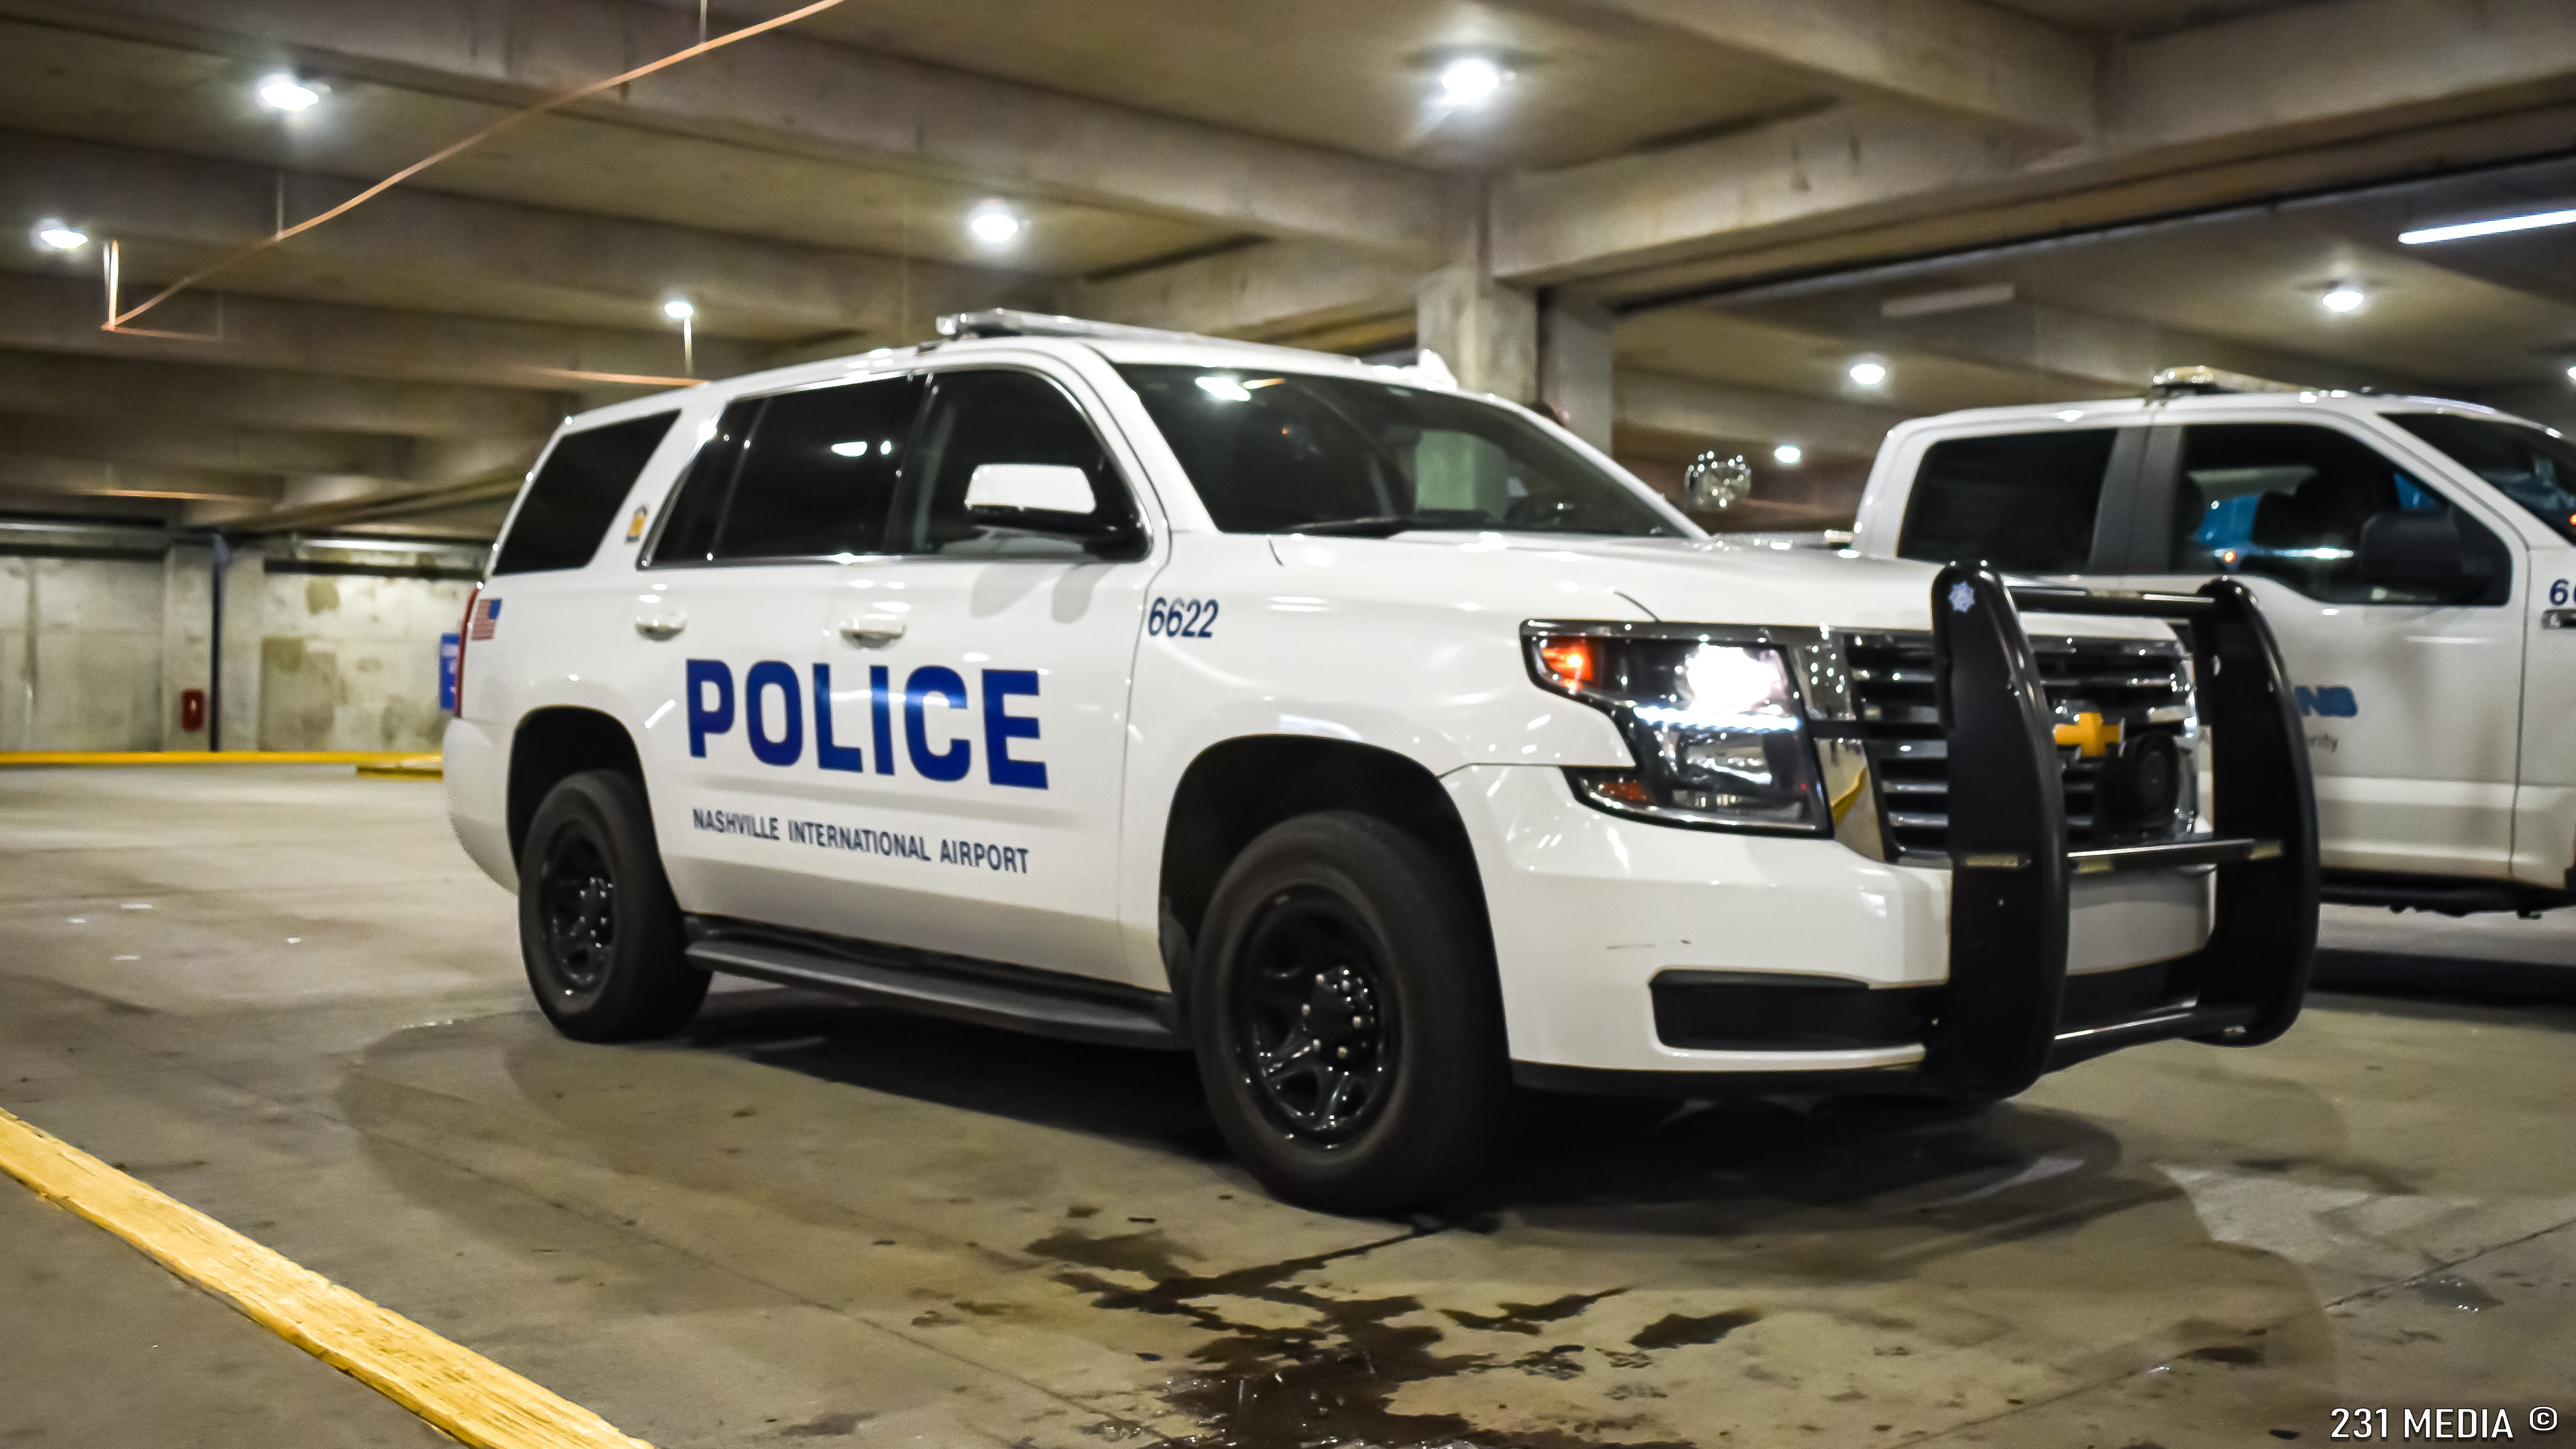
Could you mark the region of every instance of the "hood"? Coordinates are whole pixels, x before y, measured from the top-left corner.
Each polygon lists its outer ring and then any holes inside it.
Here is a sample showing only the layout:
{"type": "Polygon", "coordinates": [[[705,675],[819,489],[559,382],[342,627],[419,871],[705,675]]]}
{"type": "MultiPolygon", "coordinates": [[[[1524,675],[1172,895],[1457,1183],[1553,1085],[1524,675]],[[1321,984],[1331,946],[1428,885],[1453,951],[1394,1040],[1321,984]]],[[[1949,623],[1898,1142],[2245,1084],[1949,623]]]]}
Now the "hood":
{"type": "MultiPolygon", "coordinates": [[[[1645,619],[1682,623],[1822,627],[1840,630],[1929,630],[1937,566],[1753,539],[1610,538],[1425,531],[1381,540],[1302,537],[1279,539],[1281,562],[1327,567],[1347,578],[1388,569],[1406,581],[1406,592],[1430,590],[1435,597],[1524,618],[1645,619]]],[[[2025,615],[2030,634],[2170,638],[2168,626],[2152,619],[2034,614],[2025,615]]]]}

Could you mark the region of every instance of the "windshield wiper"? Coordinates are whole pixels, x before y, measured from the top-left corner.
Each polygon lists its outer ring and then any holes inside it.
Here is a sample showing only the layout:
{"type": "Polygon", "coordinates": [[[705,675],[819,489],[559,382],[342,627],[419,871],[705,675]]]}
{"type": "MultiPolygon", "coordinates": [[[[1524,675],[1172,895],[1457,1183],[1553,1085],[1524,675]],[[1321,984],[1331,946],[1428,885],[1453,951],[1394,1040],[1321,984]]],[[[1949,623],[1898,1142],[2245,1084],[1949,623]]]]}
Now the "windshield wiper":
{"type": "Polygon", "coordinates": [[[1277,531],[1284,533],[1383,538],[1406,531],[1423,530],[1478,530],[1496,528],[1497,524],[1481,512],[1470,509],[1432,509],[1404,515],[1372,515],[1341,519],[1320,520],[1286,526],[1277,531]]]}
{"type": "Polygon", "coordinates": [[[1403,515],[1376,515],[1339,519],[1319,520],[1285,526],[1278,531],[1284,533],[1384,538],[1419,526],[1411,517],[1403,515]]]}

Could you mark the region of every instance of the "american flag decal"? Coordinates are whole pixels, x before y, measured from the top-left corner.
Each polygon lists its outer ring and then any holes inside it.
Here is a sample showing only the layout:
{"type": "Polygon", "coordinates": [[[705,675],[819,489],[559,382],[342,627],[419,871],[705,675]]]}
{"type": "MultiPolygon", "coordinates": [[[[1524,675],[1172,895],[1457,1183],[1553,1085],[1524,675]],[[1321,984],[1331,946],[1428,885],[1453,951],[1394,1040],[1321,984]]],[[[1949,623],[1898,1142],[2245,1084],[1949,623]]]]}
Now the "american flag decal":
{"type": "Polygon", "coordinates": [[[469,633],[470,639],[476,641],[490,639],[495,631],[502,601],[497,598],[484,600],[472,623],[469,633]]]}

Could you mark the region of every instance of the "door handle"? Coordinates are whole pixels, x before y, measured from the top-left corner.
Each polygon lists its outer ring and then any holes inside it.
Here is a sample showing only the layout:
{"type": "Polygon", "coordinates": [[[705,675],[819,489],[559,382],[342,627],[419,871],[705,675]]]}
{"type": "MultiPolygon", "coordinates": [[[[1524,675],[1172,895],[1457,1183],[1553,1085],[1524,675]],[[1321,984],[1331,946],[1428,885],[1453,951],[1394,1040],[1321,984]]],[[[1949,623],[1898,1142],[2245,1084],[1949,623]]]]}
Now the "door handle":
{"type": "Polygon", "coordinates": [[[679,634],[686,626],[686,616],[680,614],[639,616],[634,621],[634,627],[641,636],[656,640],[667,640],[679,634]]]}
{"type": "Polygon", "coordinates": [[[2576,609],[2552,609],[2542,612],[2541,624],[2544,629],[2576,629],[2576,609]]]}
{"type": "Polygon", "coordinates": [[[906,631],[906,622],[898,618],[869,618],[845,622],[838,626],[838,633],[848,642],[859,647],[877,647],[889,644],[903,637],[906,631]]]}

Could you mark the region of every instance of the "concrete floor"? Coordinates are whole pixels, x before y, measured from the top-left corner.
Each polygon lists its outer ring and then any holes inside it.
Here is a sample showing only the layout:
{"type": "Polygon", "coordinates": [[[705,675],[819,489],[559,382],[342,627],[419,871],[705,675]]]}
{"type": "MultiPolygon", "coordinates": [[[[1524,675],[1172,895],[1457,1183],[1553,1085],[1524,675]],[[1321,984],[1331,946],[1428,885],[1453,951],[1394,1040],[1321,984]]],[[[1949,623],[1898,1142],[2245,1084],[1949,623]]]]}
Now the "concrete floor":
{"type": "MultiPolygon", "coordinates": [[[[1656,1125],[1593,1110],[1532,1119],[1520,1170],[1493,1212],[1457,1223],[1334,1220],[1272,1203],[1221,1155],[1180,1060],[1039,1042],[726,982],[685,1040],[639,1048],[581,1047],[553,1036],[523,994],[508,896],[475,873],[448,837],[435,785],[355,779],[344,767],[0,773],[0,1105],[664,1447],[812,1442],[1066,1446],[1171,1440],[1254,1449],[1323,1445],[2211,1445],[2329,1439],[2337,1406],[2511,1408],[2576,1408],[2576,1169],[2567,1121],[2576,1097],[2576,920],[2447,922],[2331,911],[2325,993],[2285,1042],[2247,1053],[2164,1043],[2079,1068],[1984,1114],[1883,1105],[1726,1105],[1656,1125]]],[[[173,1280],[118,1242],[0,1181],[0,1444],[412,1444],[436,1437],[367,1391],[173,1280]]]]}

